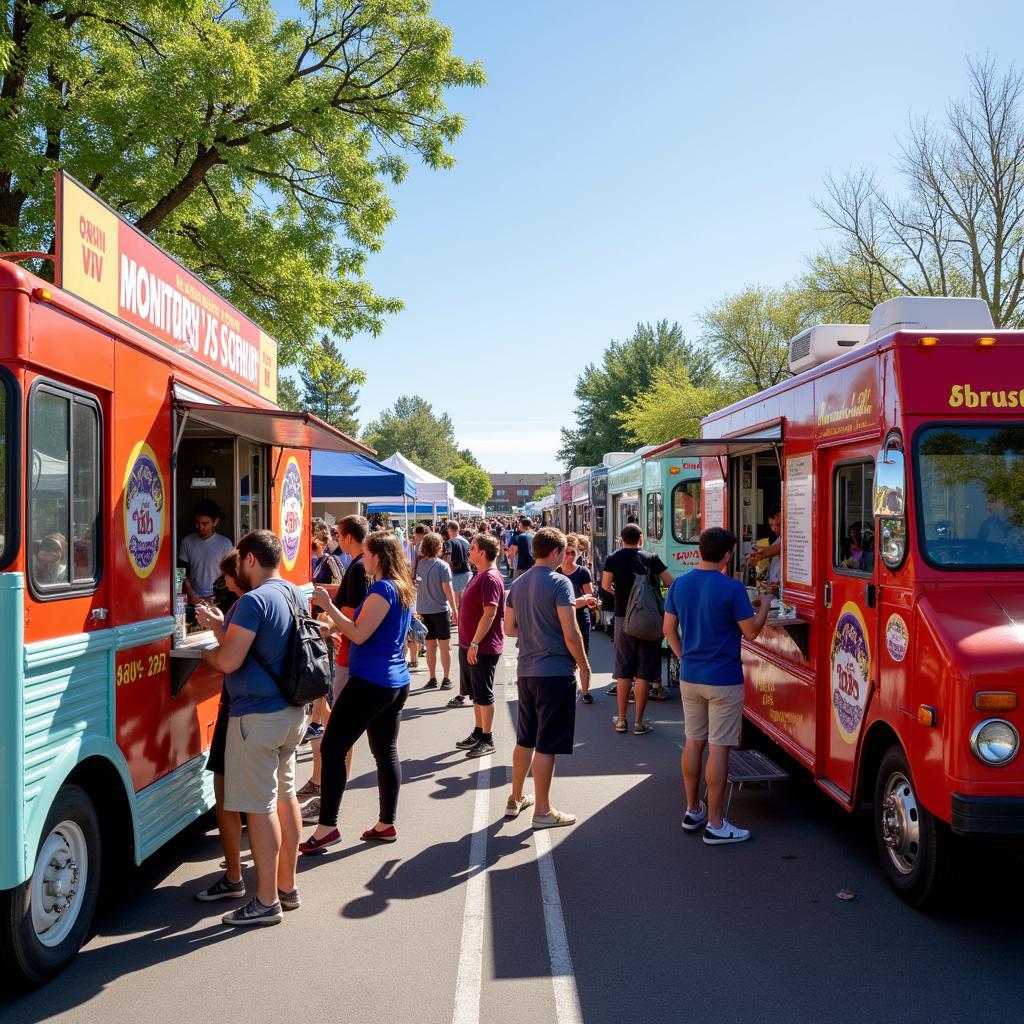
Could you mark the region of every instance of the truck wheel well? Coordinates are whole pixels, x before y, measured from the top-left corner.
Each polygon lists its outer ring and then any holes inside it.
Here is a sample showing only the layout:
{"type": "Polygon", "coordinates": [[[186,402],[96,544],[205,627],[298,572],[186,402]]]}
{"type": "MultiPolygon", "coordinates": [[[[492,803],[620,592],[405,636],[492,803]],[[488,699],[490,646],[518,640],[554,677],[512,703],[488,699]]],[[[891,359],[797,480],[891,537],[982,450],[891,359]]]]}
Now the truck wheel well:
{"type": "Polygon", "coordinates": [[[67,783],[79,786],[89,795],[99,819],[102,842],[101,871],[101,892],[105,893],[115,883],[124,884],[127,872],[135,867],[134,836],[131,809],[122,778],[114,766],[103,757],[91,757],[78,764],[68,778],[67,783]]]}
{"type": "Polygon", "coordinates": [[[863,743],[858,774],[857,805],[860,809],[870,809],[874,801],[875,783],[879,765],[886,751],[893,746],[901,746],[899,738],[889,725],[877,721],[872,726],[863,743]]]}

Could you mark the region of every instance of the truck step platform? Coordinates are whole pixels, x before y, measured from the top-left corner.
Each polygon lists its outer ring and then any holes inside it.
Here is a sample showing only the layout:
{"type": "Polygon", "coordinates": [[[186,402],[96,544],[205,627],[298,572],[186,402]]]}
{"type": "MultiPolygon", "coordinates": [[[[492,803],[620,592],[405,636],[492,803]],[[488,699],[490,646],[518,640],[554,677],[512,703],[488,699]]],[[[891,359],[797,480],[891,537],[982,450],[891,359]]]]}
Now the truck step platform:
{"type": "Polygon", "coordinates": [[[770,792],[772,782],[787,780],[790,775],[761,752],[753,749],[743,750],[734,749],[729,751],[728,786],[724,813],[728,815],[735,789],[751,784],[765,784],[770,792]]]}

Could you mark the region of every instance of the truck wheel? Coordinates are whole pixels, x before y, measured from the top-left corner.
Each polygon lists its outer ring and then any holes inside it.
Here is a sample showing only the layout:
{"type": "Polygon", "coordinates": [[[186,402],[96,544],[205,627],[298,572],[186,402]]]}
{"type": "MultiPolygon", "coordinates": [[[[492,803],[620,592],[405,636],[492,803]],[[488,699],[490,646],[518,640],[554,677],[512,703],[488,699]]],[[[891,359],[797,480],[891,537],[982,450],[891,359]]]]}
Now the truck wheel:
{"type": "Polygon", "coordinates": [[[894,745],[883,757],[878,770],[873,813],[877,846],[885,875],[896,892],[910,905],[920,908],[934,901],[941,895],[952,854],[949,848],[951,837],[946,834],[941,823],[925,809],[918,799],[909,767],[902,748],[894,745]]]}
{"type": "Polygon", "coordinates": [[[0,895],[0,947],[4,952],[4,960],[12,965],[24,982],[35,985],[43,983],[64,968],[75,956],[88,934],[96,907],[100,876],[100,829],[95,809],[86,792],[76,785],[65,785],[57,794],[46,821],[31,877],[21,885],[0,895]]]}

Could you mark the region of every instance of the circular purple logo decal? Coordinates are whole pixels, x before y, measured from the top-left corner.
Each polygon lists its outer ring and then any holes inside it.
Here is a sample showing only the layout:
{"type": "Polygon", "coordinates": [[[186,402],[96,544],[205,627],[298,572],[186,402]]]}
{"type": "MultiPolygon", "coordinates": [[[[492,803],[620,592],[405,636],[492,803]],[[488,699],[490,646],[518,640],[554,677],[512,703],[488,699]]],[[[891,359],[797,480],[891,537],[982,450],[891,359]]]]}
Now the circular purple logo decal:
{"type": "Polygon", "coordinates": [[[281,537],[285,567],[290,570],[294,569],[297,560],[301,539],[303,515],[303,495],[302,478],[296,459],[292,456],[288,461],[282,481],[281,500],[281,537]]]}
{"type": "Polygon", "coordinates": [[[145,442],[139,442],[131,452],[124,481],[123,494],[124,525],[128,558],[134,572],[140,578],[147,578],[155,567],[162,543],[163,534],[165,499],[164,483],[155,454],[145,442]]]}
{"type": "Polygon", "coordinates": [[[858,605],[847,601],[843,606],[836,624],[830,650],[831,684],[831,701],[835,720],[842,737],[848,744],[855,742],[861,726],[869,693],[870,654],[866,626],[858,605]]]}

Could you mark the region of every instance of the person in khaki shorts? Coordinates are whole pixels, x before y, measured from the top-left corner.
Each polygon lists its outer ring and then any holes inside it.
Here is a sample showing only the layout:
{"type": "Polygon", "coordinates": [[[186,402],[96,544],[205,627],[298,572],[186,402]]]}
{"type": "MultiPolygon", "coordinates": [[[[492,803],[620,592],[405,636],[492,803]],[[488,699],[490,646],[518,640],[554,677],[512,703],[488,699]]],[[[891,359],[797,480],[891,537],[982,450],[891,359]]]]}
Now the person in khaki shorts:
{"type": "Polygon", "coordinates": [[[756,613],[743,584],[726,574],[736,543],[735,535],[720,527],[705,529],[699,536],[700,565],[674,580],[665,598],[664,637],[679,661],[686,739],[681,764],[688,807],[681,823],[684,831],[695,832],[704,827],[703,843],[710,845],[722,845],[749,840],[750,832],[727,821],[723,815],[729,749],[740,742],[744,688],[740,651],[741,636],[754,641],[764,626],[770,603],[768,598],[758,598],[756,613]],[[710,747],[706,771],[707,807],[699,798],[704,746],[710,747]]]}
{"type": "MultiPolygon", "coordinates": [[[[303,707],[293,707],[283,698],[272,674],[282,675],[293,625],[288,590],[300,608],[308,607],[304,593],[279,575],[283,552],[280,540],[270,530],[255,530],[238,542],[238,576],[248,591],[236,601],[219,647],[203,652],[203,660],[225,676],[229,718],[225,752],[224,809],[246,813],[249,839],[257,876],[257,896],[222,918],[225,924],[235,926],[280,924],[283,910],[297,910],[300,902],[295,880],[301,817],[294,786],[295,752],[304,735],[308,717],[303,707]]],[[[243,898],[246,893],[244,883],[224,877],[218,898],[243,898]]]]}

